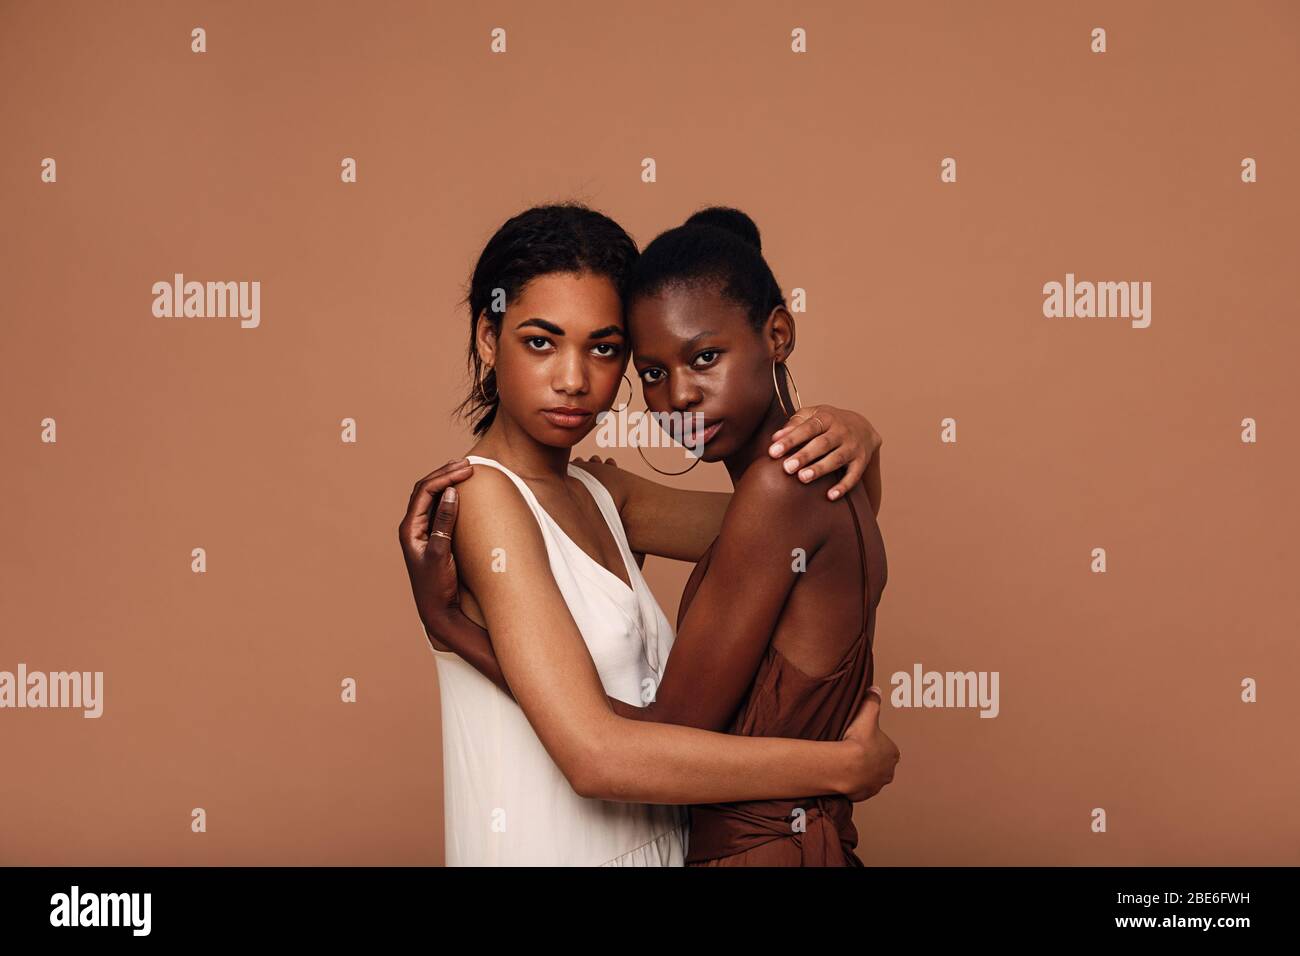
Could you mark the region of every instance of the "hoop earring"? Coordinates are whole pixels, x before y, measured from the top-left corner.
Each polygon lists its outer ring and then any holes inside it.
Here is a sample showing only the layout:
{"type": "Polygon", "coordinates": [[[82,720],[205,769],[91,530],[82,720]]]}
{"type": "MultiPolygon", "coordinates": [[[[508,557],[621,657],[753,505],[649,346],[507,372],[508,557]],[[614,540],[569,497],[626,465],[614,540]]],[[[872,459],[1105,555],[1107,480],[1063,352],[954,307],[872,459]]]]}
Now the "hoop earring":
{"type": "MultiPolygon", "coordinates": [[[[487,376],[483,375],[476,378],[476,392],[484,402],[490,404],[496,401],[499,395],[499,390],[494,381],[494,392],[492,396],[487,396],[482,383],[487,376]]],[[[488,373],[491,373],[493,367],[488,367],[488,373]]]]}
{"type": "Polygon", "coordinates": [[[677,472],[669,472],[661,470],[652,464],[646,457],[640,445],[638,443],[637,448],[639,454],[647,465],[660,474],[668,476],[673,476],[685,474],[695,467],[703,459],[700,457],[696,457],[694,462],[684,470],[677,472]]]}
{"type": "Polygon", "coordinates": [[[621,406],[610,409],[613,411],[621,413],[629,406],[634,393],[634,388],[626,372],[622,378],[629,384],[629,398],[621,406]]]}
{"type": "MultiPolygon", "coordinates": [[[[799,403],[794,411],[799,411],[802,407],[802,400],[794,380],[793,376],[785,362],[780,363],[781,364],[785,375],[788,379],[790,388],[794,390],[794,397],[799,403]]],[[[786,409],[776,377],[776,367],[778,363],[774,361],[772,365],[772,372],[775,391],[782,410],[788,417],[794,413],[786,409]]]]}
{"type": "Polygon", "coordinates": [[[637,444],[636,446],[638,453],[644,462],[653,470],[662,475],[671,476],[675,476],[685,474],[695,467],[702,460],[702,456],[696,456],[694,462],[685,469],[678,472],[668,472],[658,468],[646,458],[641,445],[637,444]]]}

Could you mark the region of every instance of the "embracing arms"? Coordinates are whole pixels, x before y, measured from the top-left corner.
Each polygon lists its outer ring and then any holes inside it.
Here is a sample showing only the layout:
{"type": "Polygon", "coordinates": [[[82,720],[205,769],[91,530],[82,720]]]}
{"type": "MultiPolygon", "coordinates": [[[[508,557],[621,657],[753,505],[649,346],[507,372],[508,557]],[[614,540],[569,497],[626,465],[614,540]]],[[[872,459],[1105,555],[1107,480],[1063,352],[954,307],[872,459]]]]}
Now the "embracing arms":
{"type": "MultiPolygon", "coordinates": [[[[873,694],[842,741],[810,741],[715,734],[689,727],[639,722],[618,717],[610,707],[590,655],[551,574],[545,546],[531,512],[505,476],[484,467],[462,485],[461,508],[454,547],[463,581],[482,608],[502,674],[546,749],[579,794],[607,799],[661,803],[702,803],[834,792],[863,800],[884,785],[878,751],[882,745],[872,734],[880,702],[873,694]],[[509,571],[500,574],[491,569],[491,551],[509,542],[509,571]]],[[[413,580],[428,557],[429,541],[427,520],[433,497],[426,482],[420,482],[399,532],[413,580]]]]}
{"type": "MultiPolygon", "coordinates": [[[[613,463],[573,461],[591,473],[609,490],[620,512],[629,544],[640,562],[645,552],[695,562],[719,535],[733,493],[690,491],[659,484],[618,469],[613,463]]],[[[808,406],[797,411],[772,437],[769,455],[776,459],[786,454],[781,470],[806,485],[843,466],[845,475],[827,491],[827,497],[837,497],[865,476],[866,490],[876,512],[880,501],[879,452],[883,440],[868,420],[857,413],[828,406],[808,406]]],[[[423,578],[412,574],[412,588],[429,641],[438,650],[453,650],[506,693],[513,695],[501,670],[487,630],[461,613],[455,564],[450,549],[434,548],[435,560],[426,563],[423,578]]],[[[726,718],[698,716],[677,710],[676,682],[695,683],[697,676],[712,672],[691,650],[696,641],[681,642],[675,645],[680,659],[667,695],[658,697],[653,708],[636,708],[610,697],[616,712],[633,719],[685,723],[719,730],[726,718]]],[[[435,540],[435,545],[445,544],[456,521],[455,484],[471,476],[474,467],[463,459],[452,461],[426,476],[433,502],[442,494],[432,531],[448,537],[435,540]]],[[[785,492],[801,487],[790,476],[785,492]]]]}
{"type": "MultiPolygon", "coordinates": [[[[751,466],[740,482],[726,515],[708,569],[679,628],[655,697],[640,707],[609,696],[609,705],[618,716],[633,720],[675,724],[724,731],[751,684],[798,572],[794,568],[796,550],[802,551],[805,567],[825,542],[825,527],[810,510],[819,504],[815,491],[788,480],[773,463],[760,461],[751,466]],[[735,600],[737,581],[744,581],[745,601],[735,600]]],[[[456,564],[449,554],[431,568],[433,575],[415,591],[426,595],[422,615],[431,641],[443,641],[508,694],[513,694],[493,650],[492,635],[451,605],[458,596],[456,564]]],[[[448,486],[434,516],[433,530],[440,546],[453,534],[458,507],[455,489],[448,486]]],[[[459,474],[452,463],[432,475],[430,488],[439,488],[459,474]]]]}
{"type": "MultiPolygon", "coordinates": [[[[864,474],[873,508],[879,508],[879,434],[863,416],[824,405],[802,409],[773,435],[772,458],[790,452],[781,469],[789,477],[802,465],[798,483],[757,462],[744,479],[752,485],[761,475],[763,486],[730,520],[727,535],[679,633],[670,659],[676,662],[649,707],[636,707],[610,697],[615,712],[627,718],[722,729],[749,685],[793,579],[790,552],[796,546],[811,554],[804,527],[786,546],[775,547],[763,528],[764,497],[798,499],[771,510],[786,521],[817,501],[806,496],[806,486],[835,470],[848,455],[845,475],[826,495],[849,488],[864,474]],[[746,605],[738,617],[725,583],[745,579],[748,594],[757,589],[766,600],[746,605]],[[706,699],[696,691],[702,685],[713,689],[706,699]],[[729,623],[725,631],[718,625],[724,613],[729,623]]],[[[607,464],[574,461],[602,481],[616,500],[632,550],[697,560],[720,533],[733,494],[685,491],[654,483],[607,464]]],[[[496,658],[488,631],[460,612],[456,568],[449,549],[435,549],[435,559],[426,564],[424,578],[412,577],[413,592],[430,642],[439,650],[453,650],[507,694],[513,695],[496,658]]],[[[435,545],[446,544],[456,521],[455,484],[474,472],[468,461],[450,462],[424,478],[434,499],[443,494],[433,522],[435,545]]]]}

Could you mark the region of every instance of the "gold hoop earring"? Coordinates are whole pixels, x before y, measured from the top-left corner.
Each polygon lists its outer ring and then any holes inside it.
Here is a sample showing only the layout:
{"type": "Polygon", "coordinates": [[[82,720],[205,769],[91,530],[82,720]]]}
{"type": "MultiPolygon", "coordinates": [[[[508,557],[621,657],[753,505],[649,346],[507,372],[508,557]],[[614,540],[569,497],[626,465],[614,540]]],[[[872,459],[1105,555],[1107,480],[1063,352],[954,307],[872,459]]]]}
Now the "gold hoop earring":
{"type": "Polygon", "coordinates": [[[626,372],[622,378],[629,384],[629,398],[620,406],[611,409],[612,411],[621,413],[629,406],[634,393],[634,388],[626,372]]]}
{"type": "Polygon", "coordinates": [[[661,470],[652,464],[646,457],[639,443],[636,447],[642,459],[647,465],[660,474],[668,476],[673,476],[685,474],[695,467],[702,459],[701,457],[696,457],[694,462],[684,470],[677,472],[669,472],[661,470]]]}
{"type": "MultiPolygon", "coordinates": [[[[476,380],[476,391],[483,401],[489,404],[496,401],[499,394],[499,390],[494,381],[494,392],[492,396],[487,396],[483,385],[486,375],[481,375],[476,380]]],[[[487,370],[488,374],[492,373],[493,369],[490,365],[487,370]]]]}
{"type": "MultiPolygon", "coordinates": [[[[799,411],[802,407],[802,400],[794,380],[793,376],[785,362],[780,363],[781,364],[785,375],[788,379],[790,388],[794,390],[794,399],[798,401],[798,405],[794,411],[799,411]]],[[[776,367],[778,363],[775,360],[772,365],[772,372],[775,391],[782,410],[788,417],[794,413],[786,408],[776,376],[776,367]]]]}
{"type": "Polygon", "coordinates": [[[702,460],[702,456],[696,456],[694,462],[684,470],[677,472],[668,472],[658,468],[646,458],[642,446],[638,443],[636,446],[638,453],[644,462],[653,470],[662,475],[669,476],[675,476],[685,474],[695,467],[702,460]]]}

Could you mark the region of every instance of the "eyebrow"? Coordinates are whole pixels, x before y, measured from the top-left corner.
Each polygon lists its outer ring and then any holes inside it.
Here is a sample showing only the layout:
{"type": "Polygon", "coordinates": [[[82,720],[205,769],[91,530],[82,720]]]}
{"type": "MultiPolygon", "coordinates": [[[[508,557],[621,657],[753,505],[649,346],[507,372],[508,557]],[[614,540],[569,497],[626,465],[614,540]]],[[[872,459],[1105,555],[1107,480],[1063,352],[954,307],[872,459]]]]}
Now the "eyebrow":
{"type": "MultiPolygon", "coordinates": [[[[516,330],[529,326],[536,326],[557,336],[562,336],[566,334],[562,328],[557,325],[539,317],[531,317],[522,321],[516,326],[516,330]]],[[[610,325],[595,330],[589,334],[588,339],[602,338],[614,335],[625,337],[624,329],[617,325],[610,325]]]]}
{"type": "MultiPolygon", "coordinates": [[[[685,353],[690,351],[699,340],[718,333],[714,330],[705,330],[693,336],[682,345],[682,352],[685,353]]],[[[638,365],[648,364],[653,365],[660,363],[658,359],[638,352],[634,357],[638,365]]]]}

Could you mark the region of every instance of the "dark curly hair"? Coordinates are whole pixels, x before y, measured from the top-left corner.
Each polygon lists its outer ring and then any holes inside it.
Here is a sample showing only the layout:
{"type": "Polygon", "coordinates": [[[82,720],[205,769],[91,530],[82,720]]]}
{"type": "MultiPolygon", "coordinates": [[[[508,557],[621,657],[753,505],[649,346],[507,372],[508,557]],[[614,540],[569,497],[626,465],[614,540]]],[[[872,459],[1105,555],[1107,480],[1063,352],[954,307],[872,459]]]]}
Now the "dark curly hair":
{"type": "Polygon", "coordinates": [[[656,295],[665,288],[677,285],[719,285],[722,296],[746,308],[752,327],[759,330],[774,308],[785,305],[785,299],[773,274],[762,254],[759,230],[751,217],[736,209],[727,207],[709,207],[696,212],[681,225],[662,233],[646,246],[633,268],[626,299],[628,305],[640,297],[656,295]]]}
{"type": "Polygon", "coordinates": [[[497,289],[503,290],[505,302],[513,301],[534,278],[551,273],[588,273],[608,277],[616,286],[621,300],[626,302],[627,283],[638,254],[635,242],[614,220],[577,202],[535,206],[507,220],[488,241],[472,274],[464,305],[468,305],[470,316],[468,365],[474,384],[469,395],[456,410],[471,422],[474,435],[479,436],[491,426],[498,408],[495,370],[489,370],[478,387],[484,365],[477,351],[475,330],[478,316],[485,315],[499,335],[503,313],[493,308],[497,289]]]}

